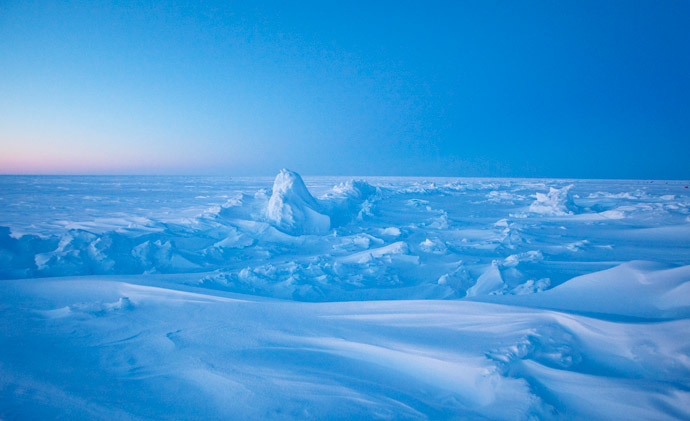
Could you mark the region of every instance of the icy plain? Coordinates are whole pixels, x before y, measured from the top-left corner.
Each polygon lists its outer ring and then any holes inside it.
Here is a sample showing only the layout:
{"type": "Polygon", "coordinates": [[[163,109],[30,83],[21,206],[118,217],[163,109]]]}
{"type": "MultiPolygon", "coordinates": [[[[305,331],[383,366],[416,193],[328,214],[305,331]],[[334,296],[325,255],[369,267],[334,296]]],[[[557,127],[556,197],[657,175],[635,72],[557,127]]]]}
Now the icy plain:
{"type": "Polygon", "coordinates": [[[383,178],[305,178],[284,169],[274,178],[172,177],[0,177],[0,419],[690,419],[690,195],[685,181],[383,178]]]}

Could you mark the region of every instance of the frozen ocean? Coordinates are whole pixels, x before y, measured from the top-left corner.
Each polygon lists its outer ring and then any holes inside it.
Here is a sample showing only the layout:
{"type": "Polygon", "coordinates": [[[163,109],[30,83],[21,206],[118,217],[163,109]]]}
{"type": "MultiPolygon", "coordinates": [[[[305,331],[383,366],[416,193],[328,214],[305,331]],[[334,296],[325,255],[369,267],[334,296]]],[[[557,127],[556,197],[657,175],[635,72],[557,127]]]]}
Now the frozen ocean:
{"type": "Polygon", "coordinates": [[[356,177],[304,177],[284,169],[276,177],[48,176],[0,176],[0,419],[690,419],[690,192],[685,181],[356,177]]]}

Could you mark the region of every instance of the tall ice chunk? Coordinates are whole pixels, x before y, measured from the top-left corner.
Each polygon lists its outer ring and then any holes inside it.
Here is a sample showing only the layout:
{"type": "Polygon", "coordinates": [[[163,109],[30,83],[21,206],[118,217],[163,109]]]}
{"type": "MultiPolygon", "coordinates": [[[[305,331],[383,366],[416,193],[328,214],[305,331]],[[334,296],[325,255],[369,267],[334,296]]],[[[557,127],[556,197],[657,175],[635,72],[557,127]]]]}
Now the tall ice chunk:
{"type": "Polygon", "coordinates": [[[274,183],[272,193],[265,211],[266,217],[277,228],[292,235],[311,234],[326,234],[330,229],[330,217],[324,213],[321,203],[310,194],[300,175],[295,172],[283,168],[276,177],[274,183]]]}

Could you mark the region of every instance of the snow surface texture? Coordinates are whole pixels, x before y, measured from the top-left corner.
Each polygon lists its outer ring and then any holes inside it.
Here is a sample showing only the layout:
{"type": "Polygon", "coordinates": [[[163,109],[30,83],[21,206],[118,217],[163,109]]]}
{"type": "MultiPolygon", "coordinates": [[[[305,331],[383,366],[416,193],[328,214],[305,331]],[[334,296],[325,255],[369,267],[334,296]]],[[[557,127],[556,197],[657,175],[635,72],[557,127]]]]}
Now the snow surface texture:
{"type": "Polygon", "coordinates": [[[296,419],[621,419],[687,419],[690,406],[690,198],[682,182],[643,181],[371,178],[362,180],[319,178],[303,180],[298,174],[284,169],[274,180],[176,177],[0,177],[0,419],[296,419]]]}

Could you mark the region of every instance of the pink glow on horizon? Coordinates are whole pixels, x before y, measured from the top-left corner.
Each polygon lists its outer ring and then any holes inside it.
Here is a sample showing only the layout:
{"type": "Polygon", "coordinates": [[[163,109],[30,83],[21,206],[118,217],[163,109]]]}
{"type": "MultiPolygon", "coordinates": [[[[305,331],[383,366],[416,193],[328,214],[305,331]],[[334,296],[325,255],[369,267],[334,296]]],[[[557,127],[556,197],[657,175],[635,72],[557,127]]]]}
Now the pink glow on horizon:
{"type": "Polygon", "coordinates": [[[29,156],[25,154],[16,154],[5,152],[0,154],[0,174],[33,175],[46,175],[55,174],[59,175],[72,174],[152,174],[165,173],[169,174],[179,172],[186,173],[193,169],[189,163],[171,162],[163,162],[149,158],[122,156],[92,156],[85,154],[73,154],[67,155],[45,152],[29,156]]]}

